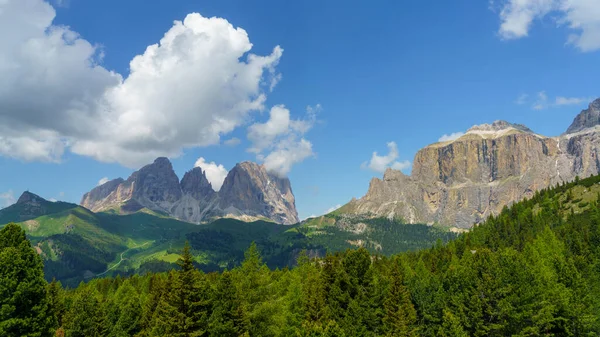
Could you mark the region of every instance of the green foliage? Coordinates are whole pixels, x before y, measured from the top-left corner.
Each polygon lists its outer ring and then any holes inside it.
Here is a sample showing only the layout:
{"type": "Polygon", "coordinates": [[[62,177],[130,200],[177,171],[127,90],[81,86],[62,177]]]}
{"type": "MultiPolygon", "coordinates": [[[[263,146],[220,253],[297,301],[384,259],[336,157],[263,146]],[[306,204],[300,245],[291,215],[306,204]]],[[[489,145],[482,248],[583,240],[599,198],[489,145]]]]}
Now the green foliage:
{"type": "MultiPolygon", "coordinates": [[[[0,308],[1,336],[50,336],[53,330],[66,336],[415,336],[598,336],[600,332],[600,208],[590,205],[576,210],[571,201],[578,199],[596,202],[600,177],[591,177],[538,192],[530,199],[516,204],[447,244],[440,242],[427,249],[388,257],[376,254],[367,248],[330,253],[321,258],[309,258],[308,251],[299,252],[296,268],[270,269],[263,254],[271,248],[258,242],[249,242],[242,263],[222,272],[205,273],[197,269],[200,249],[191,243],[171,252],[178,255],[177,269],[164,273],[93,279],[73,289],[63,290],[59,282],[45,283],[41,273],[41,262],[18,225],[8,225],[0,233],[0,282],[3,304],[0,308]]],[[[236,234],[229,233],[237,245],[236,234]]]]}
{"type": "Polygon", "coordinates": [[[46,281],[44,280],[42,260],[32,248],[23,231],[20,227],[14,224],[9,224],[0,231],[0,336],[14,337],[27,336],[51,336],[53,328],[57,328],[55,318],[51,313],[46,292],[46,281]]]}
{"type": "MultiPolygon", "coordinates": [[[[436,227],[421,225],[406,225],[387,219],[347,219],[334,214],[325,221],[331,225],[316,225],[316,220],[290,226],[283,226],[271,222],[259,221],[248,223],[232,219],[223,219],[201,226],[176,220],[144,209],[132,214],[122,215],[115,213],[95,213],[74,204],[43,202],[43,211],[35,212],[39,217],[29,216],[28,220],[19,224],[39,251],[44,261],[44,272],[48,281],[55,278],[67,287],[75,287],[80,282],[98,276],[130,275],[149,272],[165,272],[175,268],[185,242],[188,241],[194,253],[194,264],[204,272],[220,271],[238,266],[244,259],[244,252],[252,242],[256,243],[267,266],[271,268],[281,268],[293,266],[300,251],[307,250],[313,256],[323,256],[328,252],[344,251],[361,243],[372,253],[393,254],[405,251],[432,247],[439,238],[446,243],[457,235],[436,227]]],[[[5,218],[12,218],[16,221],[25,219],[19,215],[25,211],[26,204],[17,204],[1,211],[5,218]]]]}

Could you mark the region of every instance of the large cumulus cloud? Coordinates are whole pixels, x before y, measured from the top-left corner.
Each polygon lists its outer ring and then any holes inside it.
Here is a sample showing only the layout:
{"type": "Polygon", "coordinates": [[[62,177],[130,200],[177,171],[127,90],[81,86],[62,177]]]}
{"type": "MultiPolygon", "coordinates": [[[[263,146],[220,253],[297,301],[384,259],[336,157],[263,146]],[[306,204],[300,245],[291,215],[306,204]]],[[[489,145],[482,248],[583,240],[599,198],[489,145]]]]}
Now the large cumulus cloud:
{"type": "Polygon", "coordinates": [[[195,13],[187,15],[183,21],[176,21],[159,41],[131,60],[127,78],[102,66],[102,51],[67,27],[52,25],[56,13],[52,6],[41,0],[0,0],[0,30],[12,33],[0,35],[0,121],[0,154],[25,160],[59,161],[66,150],[105,162],[117,162],[129,167],[137,167],[159,156],[177,156],[186,148],[219,144],[222,136],[247,122],[252,112],[265,109],[266,95],[281,77],[275,68],[284,51],[277,45],[269,55],[261,56],[250,53],[252,45],[246,31],[221,18],[207,18],[195,13]]]}

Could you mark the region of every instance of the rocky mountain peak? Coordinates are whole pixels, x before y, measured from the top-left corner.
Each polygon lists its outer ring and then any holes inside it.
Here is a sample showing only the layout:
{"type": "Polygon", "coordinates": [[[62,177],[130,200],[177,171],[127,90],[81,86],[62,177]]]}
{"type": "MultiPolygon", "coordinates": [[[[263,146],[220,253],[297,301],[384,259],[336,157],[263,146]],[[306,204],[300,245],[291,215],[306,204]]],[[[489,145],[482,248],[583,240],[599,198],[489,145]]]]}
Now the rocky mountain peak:
{"type": "Polygon", "coordinates": [[[577,115],[572,123],[567,130],[566,134],[576,133],[585,129],[593,127],[600,124],[600,98],[599,98],[590,103],[587,109],[583,110],[577,115]]]}
{"type": "Polygon", "coordinates": [[[383,179],[373,178],[364,197],[349,203],[343,210],[348,213],[400,219],[410,223],[436,223],[467,228],[485,219],[492,214],[498,214],[504,206],[533,195],[537,191],[560,182],[573,180],[577,176],[584,177],[600,173],[600,128],[593,128],[600,123],[600,98],[576,117],[568,132],[587,131],[555,137],[547,137],[539,135],[523,125],[500,121],[475,126],[469,129],[465,135],[451,142],[438,142],[422,148],[415,155],[410,176],[394,170],[386,170],[383,179]]]}
{"type": "Polygon", "coordinates": [[[280,178],[267,172],[264,166],[249,162],[240,163],[230,170],[220,191],[215,192],[202,169],[198,167],[188,171],[180,181],[174,171],[171,162],[166,158],[157,158],[154,162],[133,173],[127,180],[116,179],[95,188],[82,198],[81,205],[93,211],[102,211],[116,208],[122,212],[133,212],[143,207],[164,212],[179,219],[196,223],[204,222],[213,218],[227,216],[240,218],[246,220],[255,220],[259,218],[267,218],[279,223],[290,224],[298,222],[298,218],[290,182],[287,178],[280,178]]]}
{"type": "Polygon", "coordinates": [[[28,191],[24,191],[18,199],[16,203],[17,204],[35,203],[39,203],[47,200],[35,194],[28,191]]]}
{"type": "Polygon", "coordinates": [[[173,169],[171,162],[167,158],[161,157],[156,159],[153,163],[145,166],[135,173],[127,180],[134,185],[134,196],[146,199],[151,202],[159,205],[164,202],[167,203],[172,203],[181,198],[182,193],[179,183],[179,179],[173,169]]]}
{"type": "Polygon", "coordinates": [[[490,124],[482,124],[473,126],[467,130],[467,133],[492,133],[504,131],[513,129],[519,131],[530,133],[534,133],[529,128],[521,124],[516,124],[501,120],[497,120],[490,124]]]}
{"type": "Polygon", "coordinates": [[[399,170],[396,170],[388,167],[384,173],[383,180],[386,181],[397,181],[403,179],[407,177],[404,173],[399,170]]]}
{"type": "Polygon", "coordinates": [[[212,187],[206,176],[204,171],[200,167],[196,167],[186,173],[180,183],[182,192],[191,195],[195,200],[200,200],[207,197],[211,197],[215,192],[212,187]]]}
{"type": "Polygon", "coordinates": [[[270,214],[269,218],[279,223],[290,224],[299,222],[294,197],[289,179],[285,178],[279,178],[278,176],[268,173],[264,166],[251,162],[243,162],[238,164],[230,170],[219,192],[221,209],[229,207],[232,212],[239,212],[252,215],[270,214]]]}

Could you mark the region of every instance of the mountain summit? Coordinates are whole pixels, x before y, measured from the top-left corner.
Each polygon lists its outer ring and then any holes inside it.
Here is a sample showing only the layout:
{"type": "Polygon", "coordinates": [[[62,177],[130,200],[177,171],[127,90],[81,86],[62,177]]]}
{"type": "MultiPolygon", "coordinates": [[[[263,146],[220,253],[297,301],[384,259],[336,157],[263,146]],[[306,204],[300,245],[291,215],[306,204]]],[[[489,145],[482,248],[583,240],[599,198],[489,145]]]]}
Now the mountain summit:
{"type": "Polygon", "coordinates": [[[537,191],[560,182],[573,180],[576,176],[585,177],[600,173],[600,131],[592,127],[600,123],[599,116],[600,100],[596,100],[585,110],[576,117],[567,134],[557,137],[546,137],[535,133],[525,126],[501,121],[472,127],[462,136],[455,140],[436,143],[419,150],[415,156],[411,176],[388,168],[382,179],[372,178],[367,195],[345,205],[338,212],[394,218],[400,218],[409,223],[436,223],[467,228],[486,219],[489,215],[498,214],[504,206],[531,196],[537,191]]]}
{"type": "Polygon", "coordinates": [[[588,109],[584,110],[578,115],[576,117],[573,122],[569,127],[566,132],[568,134],[575,133],[584,130],[584,129],[593,127],[600,124],[600,98],[598,98],[589,105],[588,109]]]}
{"type": "Polygon", "coordinates": [[[126,180],[119,178],[108,182],[93,189],[84,195],[81,201],[81,205],[95,212],[113,210],[121,212],[132,212],[145,208],[167,214],[181,220],[198,223],[221,217],[231,217],[246,220],[267,219],[284,224],[293,224],[299,221],[290,182],[288,178],[280,178],[267,172],[264,166],[249,162],[238,163],[228,174],[220,191],[215,192],[202,169],[197,167],[187,172],[180,182],[168,158],[158,158],[152,163],[135,172],[126,180]]]}

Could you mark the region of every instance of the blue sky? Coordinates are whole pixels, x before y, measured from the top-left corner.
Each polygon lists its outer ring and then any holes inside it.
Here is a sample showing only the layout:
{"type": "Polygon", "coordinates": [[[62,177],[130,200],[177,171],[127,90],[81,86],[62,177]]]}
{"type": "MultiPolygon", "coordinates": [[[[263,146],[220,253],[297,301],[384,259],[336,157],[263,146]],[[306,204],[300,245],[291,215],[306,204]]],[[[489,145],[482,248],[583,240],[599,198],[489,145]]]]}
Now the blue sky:
{"type": "Polygon", "coordinates": [[[532,1],[421,1],[408,3],[397,1],[302,1],[219,1],[65,0],[45,3],[41,0],[12,0],[0,5],[0,43],[10,46],[0,51],[0,73],[10,85],[0,88],[0,208],[27,189],[46,197],[76,202],[102,178],[125,177],[154,155],[169,155],[180,178],[201,157],[224,168],[213,168],[217,176],[244,159],[261,162],[279,158],[273,169],[290,177],[300,217],[316,215],[366,193],[371,178],[382,174],[368,165],[374,151],[387,156],[390,142],[395,142],[398,155],[382,161],[410,173],[409,163],[419,149],[438,140],[443,135],[467,130],[470,126],[500,119],[525,124],[538,133],[550,136],[564,132],[576,114],[599,94],[600,3],[578,0],[567,6],[563,0],[532,1]],[[134,79],[130,63],[137,54],[154,63],[163,53],[145,54],[146,48],[154,44],[190,13],[201,14],[188,22],[223,33],[223,23],[242,28],[247,34],[247,42],[239,31],[220,37],[222,44],[234,38],[252,47],[249,53],[263,57],[253,65],[248,63],[246,52],[239,58],[221,44],[197,46],[201,38],[181,35],[170,52],[195,53],[196,63],[159,73],[141,61],[134,79]],[[215,139],[203,115],[222,111],[225,116],[215,139]],[[229,105],[241,102],[260,108],[233,112],[229,105]],[[106,100],[112,109],[99,110],[95,95],[106,100]],[[52,40],[53,27],[62,27],[61,36],[52,40]],[[214,87],[232,91],[220,99],[214,87]],[[223,144],[234,137],[241,141],[235,147],[223,144]],[[220,23],[200,20],[213,17],[225,19],[220,23]],[[189,94],[164,94],[173,88],[189,94]],[[284,126],[275,123],[277,115],[287,121],[284,126]],[[153,130],[165,126],[155,140],[153,130]],[[105,95],[105,89],[118,88],[110,96],[105,95]],[[48,69],[57,69],[55,76],[48,75],[48,69]],[[196,129],[203,132],[202,138],[193,134],[196,129]],[[258,68],[263,76],[251,77],[258,68]],[[156,149],[157,140],[168,139],[156,149]],[[229,101],[229,96],[239,96],[237,101],[229,101]],[[276,45],[284,51],[279,56],[276,45]],[[183,111],[172,118],[173,111],[183,111]],[[145,85],[149,77],[153,86],[145,85]]]}

